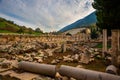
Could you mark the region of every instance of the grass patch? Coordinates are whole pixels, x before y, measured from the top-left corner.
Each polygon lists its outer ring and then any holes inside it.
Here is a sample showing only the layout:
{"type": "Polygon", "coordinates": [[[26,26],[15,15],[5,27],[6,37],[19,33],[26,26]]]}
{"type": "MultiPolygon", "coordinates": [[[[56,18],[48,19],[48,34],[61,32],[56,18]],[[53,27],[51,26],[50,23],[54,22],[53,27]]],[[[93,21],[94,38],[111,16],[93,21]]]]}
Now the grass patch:
{"type": "Polygon", "coordinates": [[[4,30],[0,30],[0,33],[14,33],[9,31],[4,30]]]}
{"type": "Polygon", "coordinates": [[[14,24],[6,23],[8,26],[12,26],[10,27],[17,30],[20,28],[14,24]]]}
{"type": "MultiPolygon", "coordinates": [[[[103,43],[99,43],[94,47],[97,48],[102,48],[103,47],[103,43]]],[[[107,48],[111,48],[111,44],[109,42],[107,45],[107,48]]]]}
{"type": "Polygon", "coordinates": [[[5,27],[5,23],[4,22],[0,22],[0,28],[4,28],[5,27]]]}

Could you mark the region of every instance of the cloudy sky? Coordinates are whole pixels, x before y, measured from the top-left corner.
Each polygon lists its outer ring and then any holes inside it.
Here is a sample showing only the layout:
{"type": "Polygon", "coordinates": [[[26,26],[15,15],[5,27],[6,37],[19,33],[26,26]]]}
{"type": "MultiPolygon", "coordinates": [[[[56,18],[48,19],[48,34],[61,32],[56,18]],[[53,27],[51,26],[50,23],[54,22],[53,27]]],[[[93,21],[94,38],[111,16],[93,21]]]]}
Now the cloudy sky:
{"type": "Polygon", "coordinates": [[[92,0],[0,0],[0,17],[7,18],[5,19],[11,20],[20,25],[24,25],[28,27],[30,27],[34,29],[38,27],[39,27],[46,32],[51,31],[59,30],[60,29],[76,21],[77,20],[82,18],[93,12],[94,10],[91,5],[91,3],[94,1],[92,0]]]}

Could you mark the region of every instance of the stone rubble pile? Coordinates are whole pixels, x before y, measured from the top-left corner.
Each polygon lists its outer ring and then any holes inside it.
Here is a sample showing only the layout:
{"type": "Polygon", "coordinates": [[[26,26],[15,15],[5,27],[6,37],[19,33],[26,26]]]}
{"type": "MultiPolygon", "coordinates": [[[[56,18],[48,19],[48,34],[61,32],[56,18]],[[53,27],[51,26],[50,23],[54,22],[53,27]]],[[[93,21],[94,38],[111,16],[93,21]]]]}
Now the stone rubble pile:
{"type": "Polygon", "coordinates": [[[0,52],[7,53],[7,55],[5,56],[1,56],[11,60],[23,61],[36,62],[40,63],[44,62],[44,60],[49,58],[50,57],[54,57],[54,54],[63,54],[63,56],[57,56],[57,59],[53,59],[51,62],[51,64],[56,64],[62,61],[65,62],[78,62],[82,63],[87,64],[92,61],[94,61],[94,58],[101,58],[101,50],[92,48],[87,47],[89,46],[83,45],[82,47],[77,44],[67,45],[68,44],[64,45],[66,44],[61,44],[61,46],[57,46],[59,45],[56,43],[45,43],[36,41],[30,42],[26,42],[23,41],[19,42],[13,42],[15,43],[9,42],[7,45],[7,43],[4,45],[0,45],[0,52]],[[67,54],[69,55],[64,55],[65,52],[69,51],[71,52],[69,53],[67,54]]]}
{"type": "MultiPolygon", "coordinates": [[[[17,68],[16,64],[21,61],[35,62],[38,63],[44,63],[46,60],[49,60],[49,62],[49,64],[57,64],[61,62],[65,62],[69,63],[72,62],[79,63],[88,64],[93,61],[96,59],[94,58],[99,58],[103,57],[101,55],[102,53],[100,49],[90,48],[89,46],[85,45],[73,44],[70,45],[66,44],[60,44],[52,42],[50,43],[45,42],[41,42],[34,40],[36,41],[29,42],[31,41],[21,41],[9,42],[0,44],[0,69],[4,71],[0,71],[1,72],[5,71],[6,73],[3,73],[7,75],[8,72],[9,73],[16,75],[18,74],[11,71],[9,72],[9,71],[7,72],[5,70],[16,68],[17,68]],[[68,52],[67,55],[64,55],[67,51],[68,52]],[[51,60],[48,59],[50,58],[54,58],[51,60]],[[63,56],[60,56],[58,55],[62,55],[63,56]],[[56,56],[55,55],[59,54],[56,56]]],[[[34,79],[32,76],[32,80],[55,80],[55,79],[48,77],[43,76],[39,76],[35,74],[33,74],[31,75],[35,75],[34,79]]],[[[74,80],[73,78],[69,79],[65,77],[64,76],[63,80],[74,80]]],[[[26,75],[28,75],[32,73],[26,73],[26,75]]],[[[1,73],[0,75],[4,76],[1,73]]],[[[22,80],[21,78],[20,80],[22,80]]]]}
{"type": "Polygon", "coordinates": [[[39,49],[49,49],[56,48],[58,46],[57,43],[45,43],[36,41],[28,42],[21,41],[17,41],[15,42],[11,42],[3,44],[0,45],[0,51],[3,52],[7,52],[11,54],[16,54],[23,53],[27,52],[36,51],[39,49]]]}

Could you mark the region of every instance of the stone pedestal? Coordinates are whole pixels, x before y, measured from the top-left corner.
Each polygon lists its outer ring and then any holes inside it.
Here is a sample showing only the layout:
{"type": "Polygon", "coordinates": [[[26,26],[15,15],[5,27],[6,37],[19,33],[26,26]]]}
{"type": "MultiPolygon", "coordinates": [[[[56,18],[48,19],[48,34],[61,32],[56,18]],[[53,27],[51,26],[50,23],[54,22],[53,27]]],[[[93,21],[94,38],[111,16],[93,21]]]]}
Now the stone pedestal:
{"type": "Polygon", "coordinates": [[[118,61],[117,61],[119,54],[120,56],[119,50],[119,46],[120,48],[119,43],[119,30],[115,29],[117,30],[112,30],[112,55],[111,53],[112,57],[112,64],[116,66],[118,66],[118,61]]]}

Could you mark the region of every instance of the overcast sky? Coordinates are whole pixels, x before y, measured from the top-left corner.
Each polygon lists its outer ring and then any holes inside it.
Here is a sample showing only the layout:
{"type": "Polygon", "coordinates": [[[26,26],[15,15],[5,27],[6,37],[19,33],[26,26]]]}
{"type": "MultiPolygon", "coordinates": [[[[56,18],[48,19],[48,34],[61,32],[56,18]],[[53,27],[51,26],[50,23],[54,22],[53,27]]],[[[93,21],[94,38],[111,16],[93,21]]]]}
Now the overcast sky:
{"type": "Polygon", "coordinates": [[[20,25],[24,25],[28,27],[30,27],[34,29],[38,27],[42,28],[40,29],[46,32],[50,31],[54,31],[59,30],[67,25],[68,25],[76,21],[77,20],[82,18],[93,12],[94,10],[91,5],[91,3],[94,1],[92,0],[0,0],[0,17],[7,18],[5,19],[11,20],[20,25]]]}

